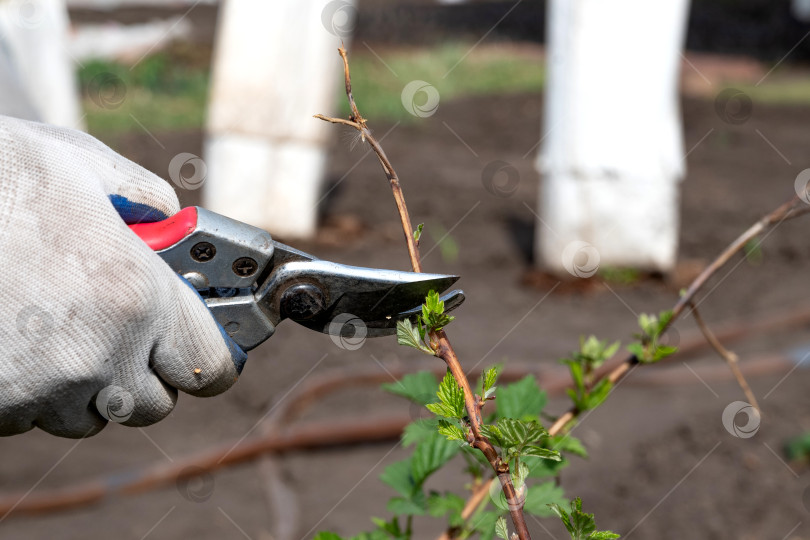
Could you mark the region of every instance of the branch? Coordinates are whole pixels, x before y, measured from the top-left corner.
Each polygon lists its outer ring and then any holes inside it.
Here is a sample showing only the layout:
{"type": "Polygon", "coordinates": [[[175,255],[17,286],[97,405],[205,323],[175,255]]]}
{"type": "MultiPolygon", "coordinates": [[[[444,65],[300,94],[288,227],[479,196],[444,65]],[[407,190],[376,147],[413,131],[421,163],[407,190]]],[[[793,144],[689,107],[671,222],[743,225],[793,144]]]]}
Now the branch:
{"type": "MultiPolygon", "coordinates": [[[[671,327],[673,322],[681,315],[685,308],[693,303],[693,299],[711,277],[731,260],[733,256],[743,250],[746,244],[771,228],[779,225],[786,220],[801,216],[810,212],[810,208],[799,196],[795,196],[763,217],[750,227],[724,249],[717,258],[698,275],[673,308],[673,316],[669,322],[662,331],[662,335],[671,327]]],[[[640,363],[635,356],[631,356],[593,383],[605,378],[609,379],[613,385],[626,376],[633,367],[640,363]]],[[[572,408],[557,419],[548,431],[550,437],[559,434],[575,421],[580,413],[576,408],[572,408]]],[[[492,478],[488,484],[494,481],[492,478]]]]}
{"type": "MultiPolygon", "coordinates": [[[[512,520],[520,540],[531,540],[522,510],[524,501],[518,497],[512,482],[508,464],[501,459],[496,449],[481,432],[482,423],[478,401],[472,391],[468,380],[444,331],[440,330],[430,333],[431,344],[434,344],[435,355],[443,360],[459,386],[463,390],[473,438],[470,445],[482,451],[500,482],[507,502],[512,520]]],[[[404,198],[398,176],[378,141],[372,135],[359,111],[352,95],[349,65],[345,49],[341,46],[338,50],[343,61],[346,92],[352,113],[348,121],[316,114],[316,117],[329,122],[347,125],[359,131],[363,141],[367,142],[375,152],[390,183],[400,218],[412,267],[415,272],[423,272],[417,243],[413,234],[413,228],[404,198]]]]}
{"type": "Polygon", "coordinates": [[[753,393],[738,365],[738,356],[724,347],[706,324],[693,302],[689,304],[694,318],[700,329],[707,341],[721,357],[725,360],[750,404],[761,414],[761,410],[753,393]]]}

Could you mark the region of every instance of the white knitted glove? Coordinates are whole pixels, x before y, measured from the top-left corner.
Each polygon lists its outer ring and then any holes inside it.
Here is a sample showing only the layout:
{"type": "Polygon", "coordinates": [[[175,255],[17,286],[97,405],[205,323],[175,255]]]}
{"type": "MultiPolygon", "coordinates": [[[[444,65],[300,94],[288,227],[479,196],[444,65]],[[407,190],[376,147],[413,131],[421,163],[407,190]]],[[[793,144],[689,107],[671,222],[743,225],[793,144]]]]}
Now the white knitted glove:
{"type": "Polygon", "coordinates": [[[110,419],[131,426],[149,425],[167,416],[177,400],[177,389],[200,397],[222,393],[235,382],[247,356],[219,327],[197,293],[126,227],[126,223],[157,221],[180,210],[178,200],[169,184],[83,133],[0,116],[0,436],[25,432],[35,426],[58,436],[83,437],[98,433],[110,419]]]}

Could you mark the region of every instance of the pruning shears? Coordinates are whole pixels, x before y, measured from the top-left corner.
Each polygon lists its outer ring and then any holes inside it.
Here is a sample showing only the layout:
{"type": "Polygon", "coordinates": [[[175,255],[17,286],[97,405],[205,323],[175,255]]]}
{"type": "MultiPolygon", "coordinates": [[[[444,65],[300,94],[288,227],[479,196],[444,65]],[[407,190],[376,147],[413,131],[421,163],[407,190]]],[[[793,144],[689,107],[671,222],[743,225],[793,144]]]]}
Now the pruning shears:
{"type": "MultiPolygon", "coordinates": [[[[458,276],[409,272],[349,266],[323,260],[276,241],[266,231],[199,207],[188,207],[160,222],[129,225],[132,230],[200,293],[215,318],[236,343],[246,351],[253,349],[273,335],[278,324],[287,318],[310,329],[332,335],[355,337],[360,330],[369,338],[394,334],[397,322],[408,318],[414,322],[429,291],[443,292],[457,280],[458,276]]],[[[442,296],[447,312],[464,302],[463,290],[454,290],[442,296]]]]}

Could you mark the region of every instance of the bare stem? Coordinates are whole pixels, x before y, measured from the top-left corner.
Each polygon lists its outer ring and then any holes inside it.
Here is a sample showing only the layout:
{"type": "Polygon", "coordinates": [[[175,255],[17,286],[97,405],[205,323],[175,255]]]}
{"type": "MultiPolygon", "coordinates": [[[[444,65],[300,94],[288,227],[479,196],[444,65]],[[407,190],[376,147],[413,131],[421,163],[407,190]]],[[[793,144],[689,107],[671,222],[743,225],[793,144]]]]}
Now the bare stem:
{"type": "Polygon", "coordinates": [[[725,348],[706,324],[699,312],[694,304],[690,304],[691,312],[700,329],[707,341],[721,357],[725,360],[750,404],[754,406],[761,415],[761,410],[753,393],[738,365],[738,356],[732,351],[725,348]]]}
{"type": "MultiPolygon", "coordinates": [[[[512,483],[508,464],[502,460],[494,446],[481,432],[482,425],[479,402],[472,390],[468,380],[444,331],[431,332],[431,339],[435,346],[436,356],[444,360],[449,370],[464,393],[467,412],[469,417],[472,435],[471,446],[480,450],[487,459],[500,482],[509,507],[512,520],[520,540],[530,540],[530,536],[523,513],[523,499],[518,496],[512,483]]],[[[378,141],[372,135],[359,111],[352,95],[349,65],[345,48],[339,47],[339,53],[343,61],[346,93],[352,113],[349,120],[326,117],[320,114],[315,117],[329,122],[347,125],[359,131],[362,139],[369,144],[376,154],[391,186],[401,222],[413,272],[423,272],[418,246],[413,234],[413,228],[398,176],[393,166],[378,141]]]]}

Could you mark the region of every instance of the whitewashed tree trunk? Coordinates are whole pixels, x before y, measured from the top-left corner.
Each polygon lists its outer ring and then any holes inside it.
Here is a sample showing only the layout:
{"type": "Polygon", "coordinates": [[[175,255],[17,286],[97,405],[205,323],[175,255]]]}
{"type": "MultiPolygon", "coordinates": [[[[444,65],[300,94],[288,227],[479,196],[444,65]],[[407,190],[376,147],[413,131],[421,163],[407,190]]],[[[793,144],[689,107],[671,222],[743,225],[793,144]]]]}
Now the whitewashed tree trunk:
{"type": "Polygon", "coordinates": [[[311,118],[316,113],[330,113],[339,94],[342,66],[336,50],[342,39],[346,42],[355,16],[352,2],[319,0],[277,0],[272,2],[227,1],[222,4],[216,46],[205,155],[208,173],[203,193],[204,205],[213,210],[253,224],[283,237],[309,237],[315,234],[317,210],[326,163],[326,141],[334,134],[324,122],[311,118]]]}
{"type": "Polygon", "coordinates": [[[83,125],[75,73],[76,65],[67,52],[69,23],[65,0],[0,0],[0,87],[4,92],[0,104],[0,113],[30,119],[34,119],[61,126],[81,129],[83,125]]]}
{"type": "Polygon", "coordinates": [[[630,267],[668,272],[674,268],[678,241],[679,215],[679,182],[686,171],[677,85],[689,0],[550,0],[548,23],[548,73],[543,132],[546,137],[537,165],[542,177],[536,250],[538,263],[552,271],[590,278],[599,266],[630,267]]]}

